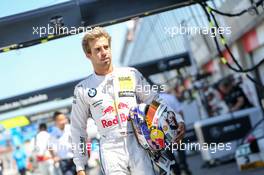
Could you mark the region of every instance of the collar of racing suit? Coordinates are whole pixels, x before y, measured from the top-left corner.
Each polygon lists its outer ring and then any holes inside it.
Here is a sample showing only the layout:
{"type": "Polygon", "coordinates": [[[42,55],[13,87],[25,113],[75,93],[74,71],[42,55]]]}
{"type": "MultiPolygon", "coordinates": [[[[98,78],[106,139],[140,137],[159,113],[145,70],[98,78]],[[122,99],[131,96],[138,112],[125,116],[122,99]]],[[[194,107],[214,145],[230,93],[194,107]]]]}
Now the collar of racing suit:
{"type": "Polygon", "coordinates": [[[114,74],[115,71],[116,73],[116,69],[117,69],[114,65],[113,68],[112,72],[109,73],[105,75],[99,75],[94,71],[93,70],[93,74],[92,74],[96,80],[101,81],[102,81],[108,76],[110,76],[114,74]]]}

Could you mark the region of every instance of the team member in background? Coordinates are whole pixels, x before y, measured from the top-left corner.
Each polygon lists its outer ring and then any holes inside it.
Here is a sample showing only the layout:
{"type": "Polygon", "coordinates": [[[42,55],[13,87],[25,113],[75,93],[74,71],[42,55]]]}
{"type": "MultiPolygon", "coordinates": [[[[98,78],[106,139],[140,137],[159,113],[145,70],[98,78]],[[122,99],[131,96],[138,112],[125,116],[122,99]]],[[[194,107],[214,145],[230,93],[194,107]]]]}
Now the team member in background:
{"type": "Polygon", "coordinates": [[[68,120],[66,116],[63,113],[59,112],[55,112],[53,116],[54,122],[55,122],[55,126],[52,131],[51,133],[51,137],[49,145],[49,149],[55,163],[59,163],[59,166],[63,175],[71,175],[76,174],[76,170],[75,166],[73,162],[73,154],[71,140],[71,136],[70,125],[68,124],[68,120]]]}
{"type": "MultiPolygon", "coordinates": [[[[113,67],[112,63],[111,42],[111,36],[100,27],[96,27],[84,36],[83,41],[83,49],[86,55],[90,60],[94,69],[94,73],[75,87],[73,105],[72,104],[71,122],[72,140],[75,145],[83,145],[86,141],[87,136],[86,129],[88,116],[94,119],[101,137],[100,140],[100,150],[102,169],[105,175],[125,174],[140,175],[154,175],[154,170],[150,158],[144,149],[138,143],[136,139],[130,122],[127,121],[130,108],[140,103],[150,104],[154,100],[160,100],[157,92],[147,92],[135,90],[137,86],[145,87],[148,84],[142,75],[136,69],[128,67],[120,68],[113,67]]],[[[87,160],[85,146],[80,150],[74,150],[74,163],[76,164],[78,175],[85,175],[85,167],[87,160]]],[[[181,140],[184,134],[184,124],[182,119],[179,125],[179,131],[177,141],[181,140]]]]}
{"type": "Polygon", "coordinates": [[[21,175],[26,175],[26,169],[27,157],[24,149],[17,145],[13,153],[13,157],[16,162],[17,167],[20,174],[21,175]]]}
{"type": "Polygon", "coordinates": [[[219,85],[219,90],[221,94],[222,92],[223,98],[229,109],[229,111],[233,112],[239,110],[245,109],[248,108],[253,107],[253,106],[248,99],[241,87],[239,87],[239,85],[233,83],[234,79],[233,81],[232,77],[227,77],[221,81],[219,85]]]}
{"type": "Polygon", "coordinates": [[[34,150],[32,151],[36,152],[33,154],[36,155],[36,158],[41,175],[54,175],[55,173],[54,167],[54,163],[48,150],[48,146],[50,139],[50,135],[47,131],[47,126],[45,123],[41,123],[39,126],[39,131],[35,138],[33,139],[31,144],[34,145],[34,150]]]}

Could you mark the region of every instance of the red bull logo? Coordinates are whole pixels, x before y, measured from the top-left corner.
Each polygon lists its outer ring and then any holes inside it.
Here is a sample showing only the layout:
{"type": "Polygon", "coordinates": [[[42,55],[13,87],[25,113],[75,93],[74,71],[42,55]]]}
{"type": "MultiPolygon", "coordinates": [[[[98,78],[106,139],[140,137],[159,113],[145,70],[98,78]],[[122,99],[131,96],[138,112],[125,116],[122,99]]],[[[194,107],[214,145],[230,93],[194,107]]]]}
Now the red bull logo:
{"type": "Polygon", "coordinates": [[[114,107],[113,106],[109,106],[105,109],[104,109],[102,113],[103,113],[103,116],[107,114],[110,114],[114,112],[114,107]]]}
{"type": "Polygon", "coordinates": [[[128,109],[129,109],[129,108],[128,104],[121,102],[118,104],[118,109],[126,109],[124,108],[128,109]]]}
{"type": "MultiPolygon", "coordinates": [[[[114,116],[116,117],[112,120],[101,120],[101,121],[103,128],[105,128],[115,125],[119,124],[118,123],[118,116],[114,116]]],[[[127,121],[128,118],[129,117],[123,114],[121,114],[120,117],[120,119],[122,123],[127,121]]]]}
{"type": "Polygon", "coordinates": [[[158,146],[159,146],[159,150],[160,149],[164,148],[165,144],[165,143],[164,139],[157,139],[155,141],[158,146]]]}
{"type": "Polygon", "coordinates": [[[152,141],[157,145],[155,146],[159,146],[156,148],[160,149],[164,147],[165,142],[164,138],[164,134],[161,130],[157,129],[152,129],[154,130],[151,130],[150,136],[152,141]]]}

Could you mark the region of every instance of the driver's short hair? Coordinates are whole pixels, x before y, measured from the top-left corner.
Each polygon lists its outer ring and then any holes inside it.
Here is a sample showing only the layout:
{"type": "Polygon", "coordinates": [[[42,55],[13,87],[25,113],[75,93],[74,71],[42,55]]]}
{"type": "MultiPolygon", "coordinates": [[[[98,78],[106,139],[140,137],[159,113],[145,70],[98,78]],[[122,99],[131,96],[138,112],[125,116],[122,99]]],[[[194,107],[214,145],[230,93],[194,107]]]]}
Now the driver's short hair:
{"type": "Polygon", "coordinates": [[[111,36],[101,27],[96,27],[94,28],[88,32],[87,32],[83,38],[82,42],[82,46],[85,53],[89,53],[91,52],[91,48],[89,44],[89,42],[97,38],[104,37],[107,39],[108,39],[109,45],[111,48],[111,36]]]}

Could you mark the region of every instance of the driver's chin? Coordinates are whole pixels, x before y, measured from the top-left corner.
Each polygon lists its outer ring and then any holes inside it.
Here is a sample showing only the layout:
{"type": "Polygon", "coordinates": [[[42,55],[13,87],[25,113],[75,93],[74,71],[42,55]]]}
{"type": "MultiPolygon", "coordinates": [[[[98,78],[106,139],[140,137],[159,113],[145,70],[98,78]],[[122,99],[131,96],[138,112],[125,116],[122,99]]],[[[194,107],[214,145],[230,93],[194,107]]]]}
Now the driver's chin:
{"type": "Polygon", "coordinates": [[[105,65],[110,65],[111,63],[111,58],[103,61],[102,60],[102,64],[105,65]]]}

